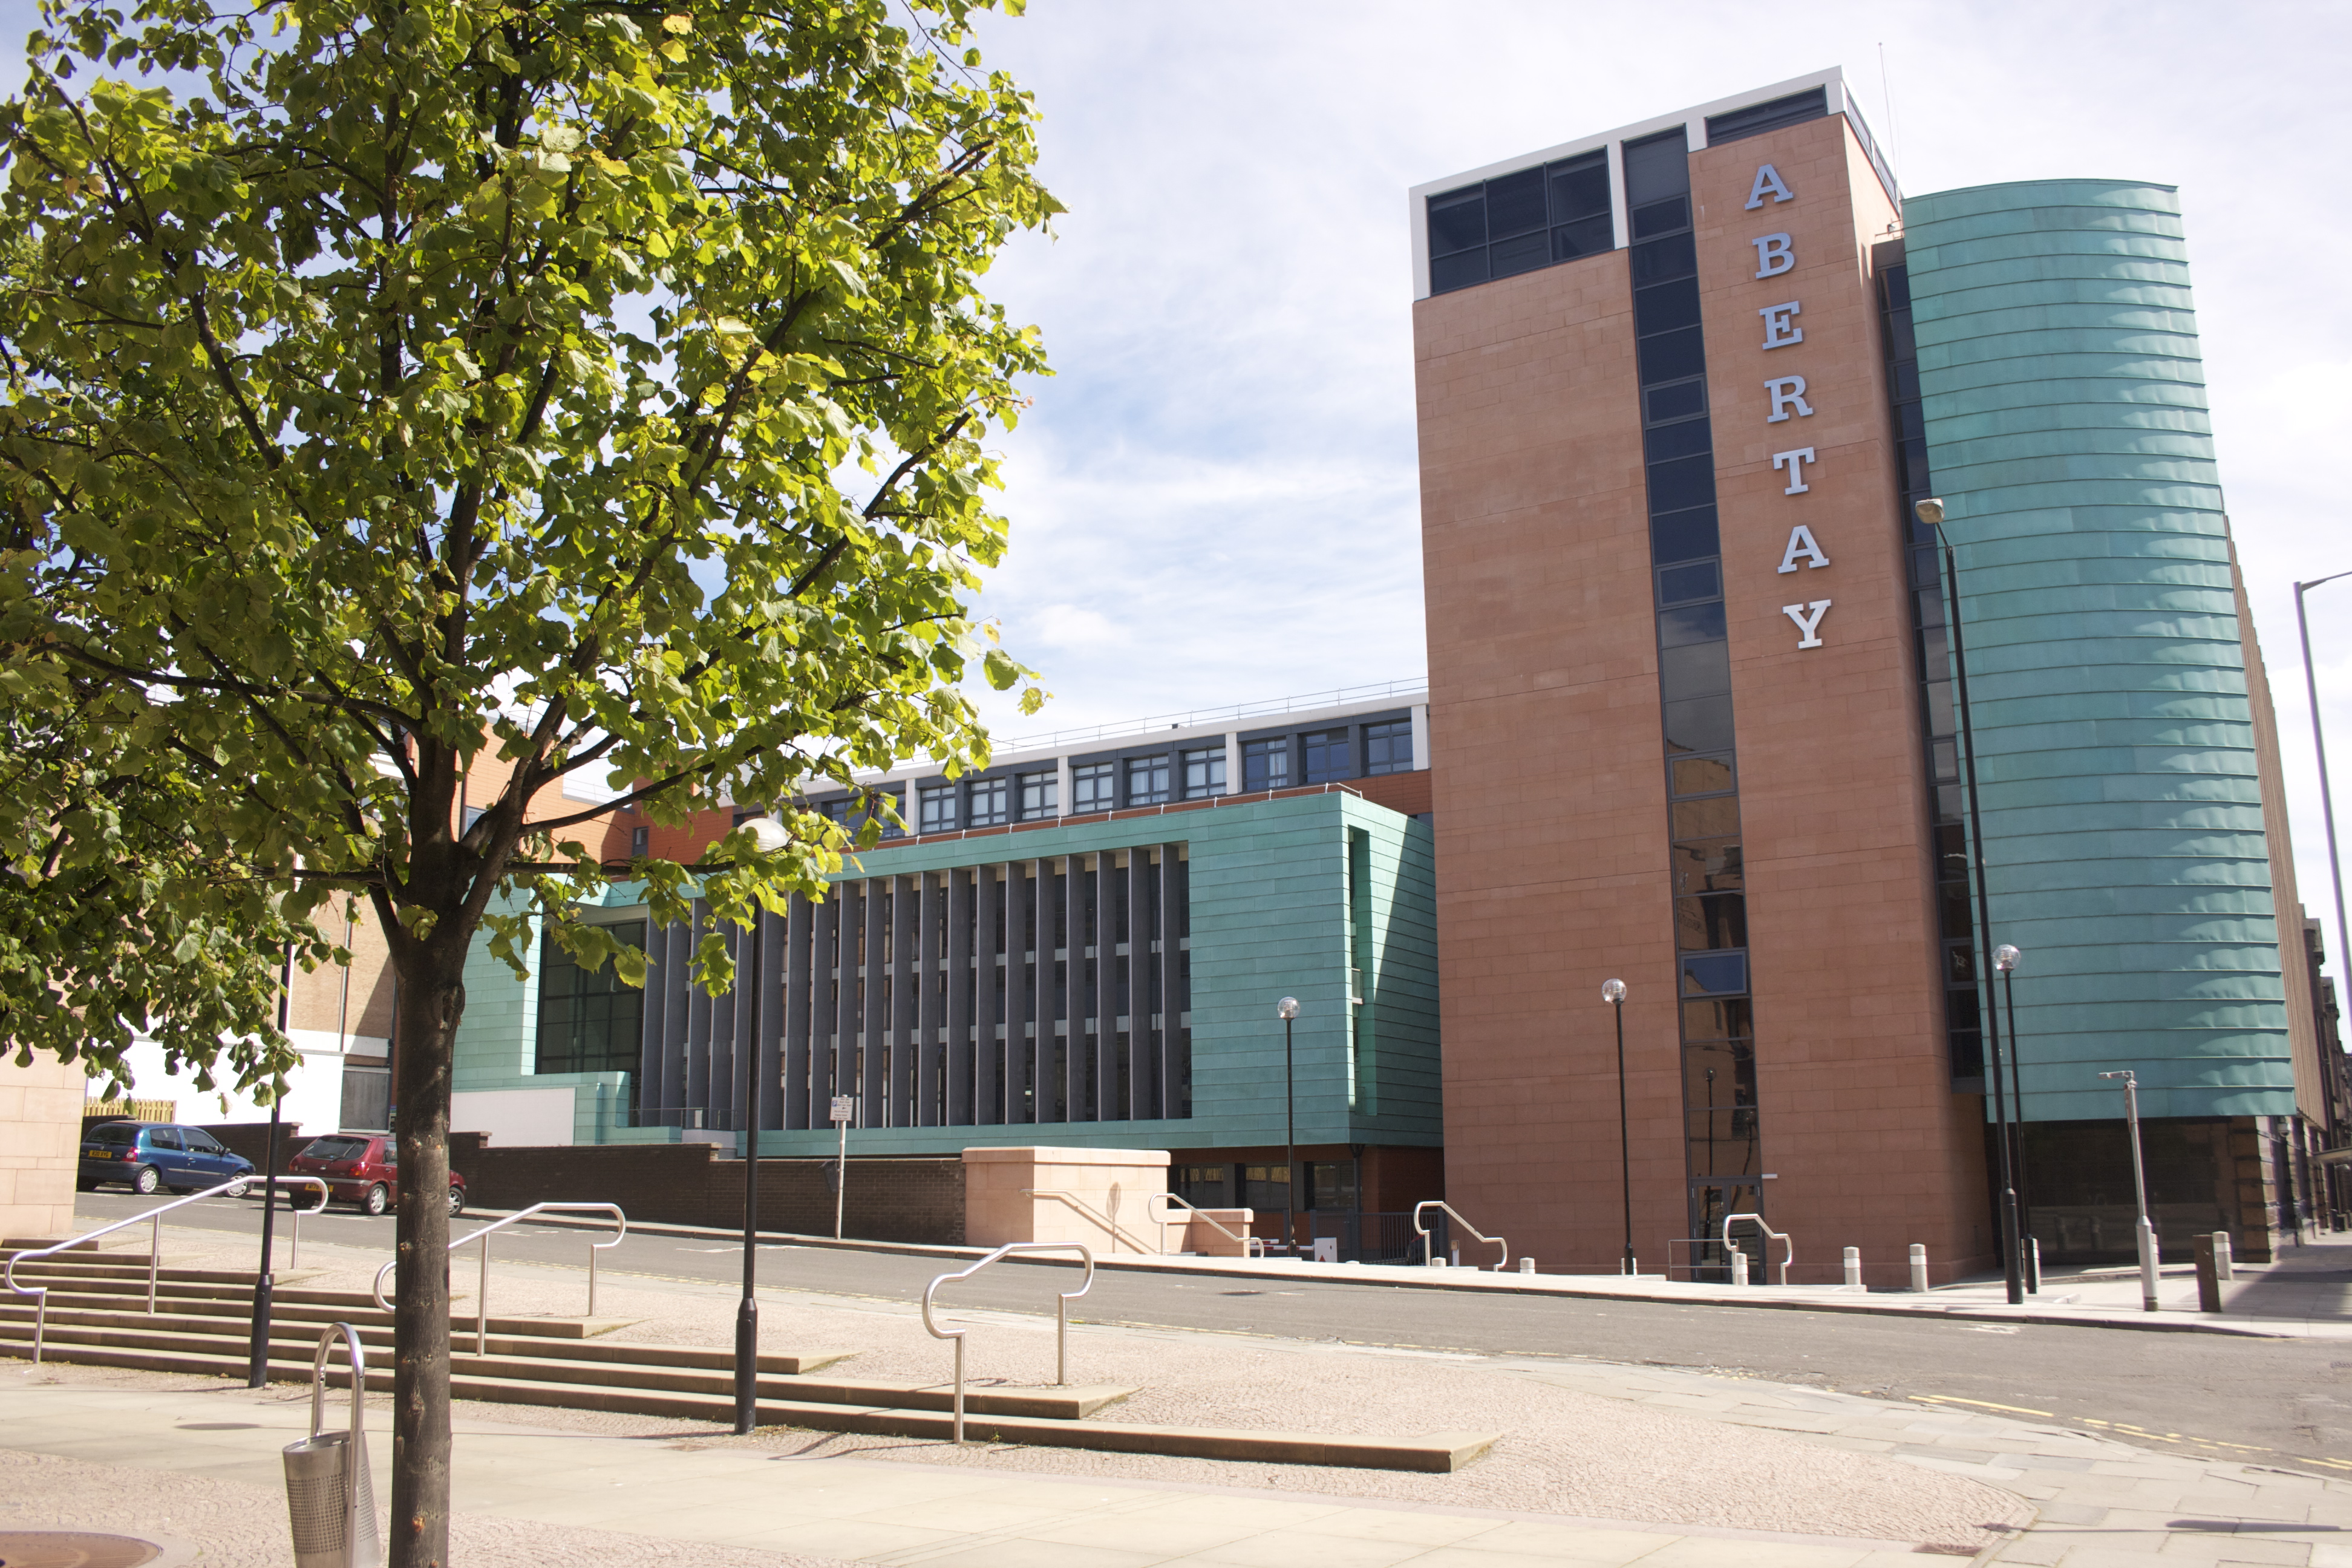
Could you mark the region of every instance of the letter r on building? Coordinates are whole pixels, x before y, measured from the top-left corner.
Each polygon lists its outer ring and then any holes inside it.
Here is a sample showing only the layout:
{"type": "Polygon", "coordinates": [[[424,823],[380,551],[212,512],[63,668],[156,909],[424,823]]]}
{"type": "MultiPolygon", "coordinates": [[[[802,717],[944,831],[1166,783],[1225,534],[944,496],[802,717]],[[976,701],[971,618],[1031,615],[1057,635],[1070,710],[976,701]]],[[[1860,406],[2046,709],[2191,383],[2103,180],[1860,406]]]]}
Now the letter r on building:
{"type": "Polygon", "coordinates": [[[1805,378],[1800,375],[1768,378],[1765,384],[1769,400],[1769,423],[1783,422],[1792,416],[1811,416],[1814,411],[1803,395],[1808,386],[1805,378]]]}

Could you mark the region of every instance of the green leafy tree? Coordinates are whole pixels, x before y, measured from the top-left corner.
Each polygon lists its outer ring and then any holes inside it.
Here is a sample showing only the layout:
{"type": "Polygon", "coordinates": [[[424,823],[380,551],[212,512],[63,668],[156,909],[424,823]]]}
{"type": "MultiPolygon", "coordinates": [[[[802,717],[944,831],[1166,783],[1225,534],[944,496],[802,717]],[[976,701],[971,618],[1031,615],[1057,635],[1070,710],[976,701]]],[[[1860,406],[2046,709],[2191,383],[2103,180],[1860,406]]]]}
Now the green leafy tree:
{"type": "MultiPolygon", "coordinates": [[[[647,6],[595,3],[144,3],[133,13],[51,0],[24,96],[0,109],[10,179],[0,205],[8,287],[0,307],[0,475],[10,512],[0,592],[5,701],[28,731],[91,736],[202,827],[220,871],[155,879],[169,921],[223,917],[231,887],[257,889],[291,930],[341,892],[373,904],[402,991],[396,1044],[400,1152],[393,1563],[446,1562],[448,1460],[446,1131],[464,960],[478,931],[520,969],[534,917],[582,957],[630,963],[568,914],[611,879],[640,881],[655,919],[678,919],[697,894],[739,922],[821,882],[845,847],[837,828],[791,805],[797,784],[927,753],[968,765],[987,751],[961,681],[1024,682],[971,606],[1006,539],[986,437],[1013,424],[1041,349],[982,294],[981,277],[1009,236],[1057,210],[1034,179],[1032,102],[971,47],[971,0],[647,6]],[[781,847],[734,833],[698,864],[601,862],[595,810],[565,803],[562,780],[609,768],[656,822],[720,796],[780,805],[781,847]],[[463,782],[488,757],[512,770],[473,822],[459,821],[463,782]]],[[[106,861],[90,819],[52,792],[0,805],[0,843],[16,867],[106,861]]],[[[707,987],[730,978],[721,942],[697,955],[707,987]]]]}
{"type": "Polygon", "coordinates": [[[295,1056],[274,1019],[289,964],[349,961],[306,921],[289,921],[270,889],[208,825],[208,800],[185,769],[125,748],[121,729],[91,720],[104,697],[100,683],[78,680],[61,714],[19,711],[0,697],[0,798],[16,804],[0,811],[21,834],[10,875],[0,873],[0,1035],[25,1066],[37,1049],[84,1064],[90,1076],[129,1092],[124,1054],[141,1031],[160,1046],[168,1070],[189,1069],[200,1089],[215,1089],[216,1071],[245,1093],[274,1099],[295,1056]]]}

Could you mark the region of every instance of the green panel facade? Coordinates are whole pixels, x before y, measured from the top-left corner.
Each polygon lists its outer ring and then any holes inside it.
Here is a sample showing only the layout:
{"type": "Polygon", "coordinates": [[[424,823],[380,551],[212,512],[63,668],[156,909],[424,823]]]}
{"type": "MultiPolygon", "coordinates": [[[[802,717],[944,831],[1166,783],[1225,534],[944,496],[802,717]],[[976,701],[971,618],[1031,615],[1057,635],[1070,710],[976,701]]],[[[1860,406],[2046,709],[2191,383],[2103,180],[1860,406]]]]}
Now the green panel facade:
{"type": "MultiPolygon", "coordinates": [[[[1183,845],[1189,881],[1192,1115],[1182,1119],[852,1129],[853,1153],[938,1153],[997,1143],[1193,1149],[1280,1144],[1283,1141],[1283,1036],[1275,1004],[1286,994],[1302,1003],[1295,1028],[1297,1139],[1302,1142],[1435,1146],[1441,1142],[1433,852],[1429,826],[1339,791],[1197,809],[885,847],[862,854],[846,877],[882,877],[941,870],[989,861],[1087,855],[1146,843],[1183,845]]],[[[458,1035],[458,1091],[572,1086],[577,1091],[576,1136],[581,1142],[676,1139],[674,1129],[614,1127],[613,1110],[629,1103],[626,1074],[534,1075],[537,980],[522,984],[478,942],[467,971],[468,1006],[458,1035]]],[[[821,1130],[763,1131],[762,1152],[780,1155],[831,1152],[836,1134],[821,1130]]]]}
{"type": "Polygon", "coordinates": [[[1994,941],[2026,951],[2015,984],[2026,1117],[2052,1121],[2119,1117],[2122,1099],[2099,1070],[2136,1069],[2147,1116],[2291,1115],[2294,1103],[2284,982],[2226,521],[2215,464],[2178,202],[2171,188],[2112,180],[2020,183],[1915,196],[1906,204],[1906,244],[1930,468],[1958,554],[1994,941]]]}

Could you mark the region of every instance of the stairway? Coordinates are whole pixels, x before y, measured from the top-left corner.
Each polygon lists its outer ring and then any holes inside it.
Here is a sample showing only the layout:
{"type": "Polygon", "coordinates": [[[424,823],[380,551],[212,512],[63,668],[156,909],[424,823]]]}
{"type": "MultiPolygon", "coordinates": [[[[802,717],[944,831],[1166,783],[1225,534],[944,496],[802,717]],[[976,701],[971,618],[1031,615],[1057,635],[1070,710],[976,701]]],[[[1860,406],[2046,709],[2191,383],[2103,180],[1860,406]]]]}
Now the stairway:
{"type": "MultiPolygon", "coordinates": [[[[451,1395],[465,1400],[630,1413],[731,1424],[735,1404],[732,1349],[633,1342],[610,1337],[625,1321],[492,1317],[478,1351],[471,1315],[452,1316],[451,1395]]],[[[154,1314],[147,1313],[148,1256],[94,1252],[54,1257],[19,1268],[18,1282],[48,1289],[44,1359],[200,1375],[241,1377],[247,1374],[254,1277],[250,1272],[165,1268],[159,1269],[154,1314]]],[[[1483,1454],[1493,1436],[1452,1432],[1414,1439],[1158,1426],[1088,1419],[1135,1391],[1122,1386],[967,1389],[966,1436],[985,1441],[1270,1462],[1450,1472],[1483,1454]]],[[[811,1429],[942,1439],[951,1436],[951,1387],[816,1375],[856,1352],[835,1350],[759,1356],[759,1422],[811,1429]]],[[[273,1381],[308,1383],[320,1331],[334,1321],[351,1322],[368,1354],[368,1387],[392,1388],[392,1319],[362,1292],[302,1288],[303,1275],[281,1275],[273,1293],[268,1373],[273,1381]]],[[[30,1358],[35,1313],[33,1300],[0,1290],[0,1356],[30,1358]]],[[[329,1358],[328,1383],[349,1386],[341,1347],[329,1358]]]]}

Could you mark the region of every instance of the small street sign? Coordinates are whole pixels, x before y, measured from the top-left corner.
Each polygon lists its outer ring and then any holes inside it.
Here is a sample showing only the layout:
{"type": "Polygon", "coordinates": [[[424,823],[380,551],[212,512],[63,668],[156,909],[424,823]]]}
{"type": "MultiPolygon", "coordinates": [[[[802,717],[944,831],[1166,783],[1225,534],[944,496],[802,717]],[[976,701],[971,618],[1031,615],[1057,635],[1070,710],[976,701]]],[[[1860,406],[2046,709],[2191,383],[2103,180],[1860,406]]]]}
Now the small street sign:
{"type": "Polygon", "coordinates": [[[834,1096],[830,1103],[830,1119],[834,1123],[845,1125],[854,1120],[854,1103],[851,1096],[834,1096]]]}

